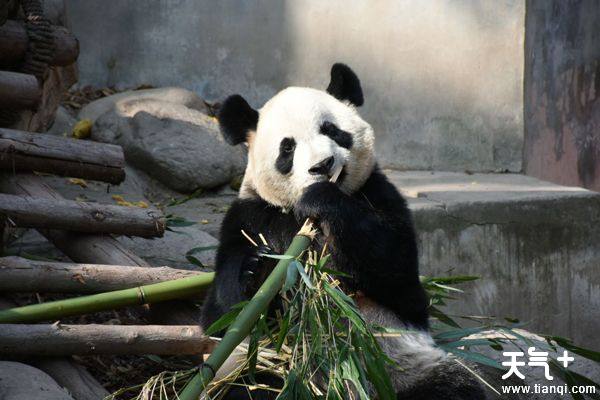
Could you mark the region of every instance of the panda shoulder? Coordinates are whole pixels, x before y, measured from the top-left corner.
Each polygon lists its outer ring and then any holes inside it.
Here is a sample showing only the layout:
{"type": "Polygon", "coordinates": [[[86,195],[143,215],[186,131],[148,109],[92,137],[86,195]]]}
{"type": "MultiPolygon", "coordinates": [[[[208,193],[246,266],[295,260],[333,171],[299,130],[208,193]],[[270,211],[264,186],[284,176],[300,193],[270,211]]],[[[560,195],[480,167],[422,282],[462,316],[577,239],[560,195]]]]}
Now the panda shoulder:
{"type": "Polygon", "coordinates": [[[393,209],[406,209],[407,205],[406,201],[394,184],[390,182],[386,175],[381,171],[379,167],[376,167],[371,174],[363,186],[360,191],[376,208],[393,209]]]}

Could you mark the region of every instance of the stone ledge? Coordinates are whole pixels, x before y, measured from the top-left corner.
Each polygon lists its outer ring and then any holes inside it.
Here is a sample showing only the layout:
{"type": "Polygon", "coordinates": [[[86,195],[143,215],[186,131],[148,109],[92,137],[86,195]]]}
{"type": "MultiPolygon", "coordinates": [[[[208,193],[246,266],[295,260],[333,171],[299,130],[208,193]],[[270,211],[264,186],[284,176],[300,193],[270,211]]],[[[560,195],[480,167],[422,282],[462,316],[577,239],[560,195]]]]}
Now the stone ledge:
{"type": "Polygon", "coordinates": [[[552,333],[572,338],[580,344],[600,350],[600,338],[597,334],[597,322],[600,318],[600,239],[600,194],[579,188],[561,186],[518,174],[470,174],[445,172],[397,171],[386,171],[390,179],[406,196],[412,210],[420,242],[421,273],[429,275],[465,274],[482,276],[482,279],[465,287],[468,300],[458,300],[450,309],[456,314],[510,316],[527,323],[526,328],[533,331],[552,333]]]}

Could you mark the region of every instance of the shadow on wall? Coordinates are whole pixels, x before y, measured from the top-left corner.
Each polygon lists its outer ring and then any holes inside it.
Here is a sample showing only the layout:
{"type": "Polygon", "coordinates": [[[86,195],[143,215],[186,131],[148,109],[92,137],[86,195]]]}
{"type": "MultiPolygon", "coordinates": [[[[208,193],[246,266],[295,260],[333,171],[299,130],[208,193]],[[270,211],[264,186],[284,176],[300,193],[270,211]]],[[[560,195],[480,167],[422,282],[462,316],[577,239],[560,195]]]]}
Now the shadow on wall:
{"type": "Polygon", "coordinates": [[[110,7],[98,0],[82,2],[67,0],[71,24],[81,43],[80,67],[82,84],[134,86],[139,84],[176,85],[193,89],[208,100],[218,100],[230,93],[243,93],[256,108],[286,84],[326,87],[330,65],[338,60],[350,64],[362,79],[366,95],[363,115],[374,127],[378,135],[378,152],[385,166],[408,169],[491,170],[521,170],[522,130],[522,84],[524,3],[520,1],[467,0],[426,2],[415,0],[369,2],[365,0],[320,2],[316,0],[278,1],[191,0],[138,2],[131,0],[112,1],[110,7]]]}

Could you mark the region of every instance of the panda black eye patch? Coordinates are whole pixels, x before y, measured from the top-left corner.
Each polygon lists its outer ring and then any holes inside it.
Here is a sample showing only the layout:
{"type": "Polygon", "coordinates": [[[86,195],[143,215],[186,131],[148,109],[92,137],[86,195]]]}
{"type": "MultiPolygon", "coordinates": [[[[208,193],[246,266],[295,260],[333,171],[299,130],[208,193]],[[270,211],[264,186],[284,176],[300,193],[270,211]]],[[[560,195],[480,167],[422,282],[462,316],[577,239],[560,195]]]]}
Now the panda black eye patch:
{"type": "Polygon", "coordinates": [[[334,124],[328,121],[324,121],[320,127],[320,133],[329,137],[341,147],[348,149],[352,148],[353,142],[352,136],[347,132],[339,128],[334,124]]]}
{"type": "Polygon", "coordinates": [[[278,171],[282,174],[287,174],[292,171],[293,163],[293,159],[296,143],[293,138],[285,138],[280,142],[279,154],[276,160],[275,166],[278,171]]]}

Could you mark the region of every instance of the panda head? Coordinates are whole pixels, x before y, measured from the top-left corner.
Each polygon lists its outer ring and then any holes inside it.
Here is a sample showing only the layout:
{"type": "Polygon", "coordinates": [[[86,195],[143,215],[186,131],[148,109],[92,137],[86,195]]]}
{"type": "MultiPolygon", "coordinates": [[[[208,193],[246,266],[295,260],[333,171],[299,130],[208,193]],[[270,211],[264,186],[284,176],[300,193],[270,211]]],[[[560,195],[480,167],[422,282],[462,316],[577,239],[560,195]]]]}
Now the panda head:
{"type": "Polygon", "coordinates": [[[343,169],[337,182],[344,192],[351,193],[359,189],[365,182],[374,168],[374,135],[371,126],[359,116],[355,108],[363,104],[363,95],[359,80],[352,70],[344,64],[334,64],[331,70],[331,81],[325,91],[301,87],[290,87],[283,90],[270,99],[259,111],[255,110],[239,95],[230,96],[222,105],[218,117],[222,133],[227,142],[233,145],[246,142],[248,146],[248,163],[240,191],[240,197],[260,197],[273,205],[288,209],[293,208],[306,187],[316,182],[330,179],[335,170],[343,169]]]}

